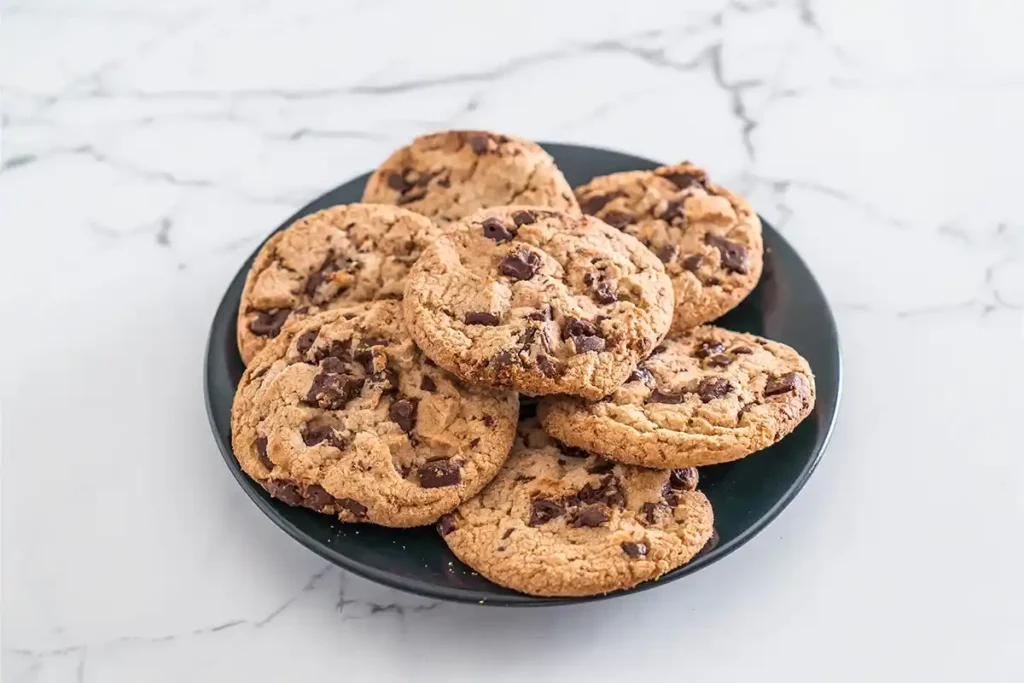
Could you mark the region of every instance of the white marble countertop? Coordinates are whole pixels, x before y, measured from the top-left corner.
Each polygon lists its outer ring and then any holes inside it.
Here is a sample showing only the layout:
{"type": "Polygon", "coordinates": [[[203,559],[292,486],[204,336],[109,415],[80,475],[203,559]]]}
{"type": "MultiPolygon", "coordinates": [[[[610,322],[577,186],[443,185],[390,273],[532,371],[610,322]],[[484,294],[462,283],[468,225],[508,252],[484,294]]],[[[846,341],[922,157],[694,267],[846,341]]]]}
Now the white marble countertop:
{"type": "Polygon", "coordinates": [[[541,680],[1024,681],[1024,448],[1021,444],[1024,373],[1024,212],[1019,208],[1024,111],[1024,10],[1019,2],[942,2],[552,2],[10,0],[2,14],[3,164],[0,180],[3,441],[3,682],[502,681],[541,680]],[[204,343],[214,308],[239,263],[268,231],[307,200],[382,161],[388,151],[418,133],[445,127],[486,127],[539,139],[589,143],[669,161],[691,158],[749,195],[810,263],[835,307],[847,362],[844,404],[831,449],[804,492],[764,533],[716,565],[653,592],[568,609],[516,610],[442,604],[379,587],[334,568],[286,537],[253,506],[225,468],[207,426],[200,385],[204,343]]]}

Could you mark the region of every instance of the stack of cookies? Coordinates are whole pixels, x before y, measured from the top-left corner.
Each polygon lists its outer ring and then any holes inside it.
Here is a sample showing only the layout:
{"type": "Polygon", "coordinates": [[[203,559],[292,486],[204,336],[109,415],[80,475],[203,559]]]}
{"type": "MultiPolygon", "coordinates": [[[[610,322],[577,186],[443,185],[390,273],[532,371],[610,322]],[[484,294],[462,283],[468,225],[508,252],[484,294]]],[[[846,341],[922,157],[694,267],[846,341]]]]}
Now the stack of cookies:
{"type": "Polygon", "coordinates": [[[233,450],[244,471],[276,498],[348,521],[402,527],[432,524],[458,558],[497,584],[538,596],[590,595],[633,586],[689,562],[713,537],[713,510],[698,488],[698,467],[741,459],[780,440],[811,412],[815,381],[806,361],[786,345],[704,324],[736,306],[756,285],[762,269],[761,222],[744,199],[709,181],[704,171],[690,164],[602,176],[573,191],[551,157],[532,142],[482,131],[449,131],[421,137],[391,155],[368,180],[362,204],[336,206],[303,218],[265,243],[247,278],[239,311],[238,344],[246,366],[232,410],[233,450]]]}

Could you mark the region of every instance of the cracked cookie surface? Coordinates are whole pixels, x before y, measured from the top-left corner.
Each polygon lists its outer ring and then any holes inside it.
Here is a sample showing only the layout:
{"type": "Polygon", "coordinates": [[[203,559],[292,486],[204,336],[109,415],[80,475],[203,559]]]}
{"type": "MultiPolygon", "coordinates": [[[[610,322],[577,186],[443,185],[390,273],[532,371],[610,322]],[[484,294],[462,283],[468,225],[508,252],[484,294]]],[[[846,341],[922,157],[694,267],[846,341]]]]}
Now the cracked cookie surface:
{"type": "Polygon", "coordinates": [[[579,210],[571,188],[551,156],[535,143],[519,138],[486,131],[445,131],[418,137],[410,144],[395,151],[369,178],[363,196],[363,202],[398,205],[429,217],[442,224],[460,219],[482,208],[518,204],[538,205],[575,212],[579,210]]]}
{"type": "Polygon", "coordinates": [[[597,399],[615,390],[667,332],[672,314],[672,287],[661,263],[636,240],[595,219],[539,207],[504,207],[481,211],[453,225],[425,251],[408,275],[404,303],[406,318],[417,344],[438,364],[472,383],[511,387],[531,396],[562,392],[597,399]]]}
{"type": "Polygon", "coordinates": [[[814,378],[808,363],[793,349],[780,343],[711,326],[701,326],[678,338],[665,340],[636,370],[623,385],[602,402],[587,402],[567,397],[548,397],[541,401],[538,414],[545,431],[568,444],[596,452],[615,460],[650,467],[682,467],[703,466],[735,460],[767,447],[789,434],[813,409],[815,394],[814,378]]]}
{"type": "Polygon", "coordinates": [[[241,468],[273,496],[287,503],[334,515],[347,522],[365,521],[402,528],[430,523],[476,493],[493,477],[508,456],[514,437],[519,400],[514,392],[466,386],[423,356],[405,330],[399,301],[381,301],[334,309],[291,323],[252,360],[241,380],[232,409],[232,446],[241,468]]]}
{"type": "Polygon", "coordinates": [[[241,299],[237,328],[238,346],[244,363],[248,363],[256,353],[278,334],[285,323],[317,312],[353,303],[401,297],[406,274],[423,249],[441,230],[421,215],[396,207],[361,204],[334,206],[301,218],[286,229],[272,236],[260,250],[247,276],[241,299]]]}
{"type": "Polygon", "coordinates": [[[713,513],[707,498],[697,490],[696,469],[656,470],[619,464],[556,442],[537,427],[535,420],[521,422],[513,452],[499,474],[481,493],[438,521],[437,529],[457,557],[490,580],[509,588],[538,596],[573,596],[592,595],[630,587],[657,577],[691,560],[705,545],[713,534],[713,513]]]}
{"type": "Polygon", "coordinates": [[[598,177],[575,190],[583,212],[595,216],[637,238],[664,262],[675,291],[675,309],[671,335],[675,335],[699,324],[714,320],[739,304],[756,286],[763,268],[763,246],[760,220],[747,201],[729,190],[709,181],[705,171],[687,162],[650,171],[629,171],[598,177]]]}

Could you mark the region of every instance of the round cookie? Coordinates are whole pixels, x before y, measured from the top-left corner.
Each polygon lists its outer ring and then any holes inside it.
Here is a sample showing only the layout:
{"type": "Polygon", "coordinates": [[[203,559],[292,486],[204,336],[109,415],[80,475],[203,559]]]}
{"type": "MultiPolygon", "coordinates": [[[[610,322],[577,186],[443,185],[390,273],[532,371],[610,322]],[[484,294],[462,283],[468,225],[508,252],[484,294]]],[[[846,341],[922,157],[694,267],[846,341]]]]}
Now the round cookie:
{"type": "Polygon", "coordinates": [[[418,345],[438,364],[472,383],[512,387],[528,395],[567,393],[597,399],[615,390],[664,336],[671,322],[672,288],[661,263],[636,240],[594,219],[537,207],[503,207],[481,211],[453,225],[425,251],[408,276],[404,303],[407,322],[418,345]]]}
{"type": "Polygon", "coordinates": [[[709,181],[704,170],[686,162],[679,165],[662,167],[652,171],[630,171],[599,177],[575,190],[582,210],[636,237],[663,261],[674,286],[676,306],[671,334],[675,335],[699,324],[716,319],[739,304],[757,285],[763,266],[763,248],[760,219],[746,200],[726,189],[709,181]]]}
{"type": "Polygon", "coordinates": [[[277,334],[288,320],[350,303],[401,297],[407,272],[422,250],[440,231],[432,222],[420,215],[397,207],[362,204],[352,204],[332,207],[303,217],[284,230],[273,235],[261,248],[247,276],[242,295],[237,326],[238,345],[245,364],[277,334]]]}
{"type": "Polygon", "coordinates": [[[232,410],[232,449],[243,470],[279,500],[337,516],[344,522],[366,521],[396,528],[429,524],[478,492],[493,477],[507,457],[514,439],[518,400],[513,392],[465,386],[450,374],[431,364],[416,348],[404,328],[399,302],[382,301],[335,309],[289,324],[247,367],[237,391],[232,410]]]}
{"type": "Polygon", "coordinates": [[[544,206],[578,213],[579,209],[570,186],[550,155],[532,141],[485,131],[445,131],[418,137],[410,144],[395,151],[368,179],[363,196],[363,202],[399,205],[444,223],[460,219],[482,208],[519,204],[544,206]]]}
{"type": "Polygon", "coordinates": [[[455,556],[490,580],[508,588],[538,596],[573,596],[592,595],[630,587],[657,577],[691,560],[712,537],[713,513],[707,498],[695,489],[697,478],[696,469],[655,470],[618,464],[556,442],[541,431],[532,419],[520,424],[519,435],[507,464],[483,492],[440,520],[437,528],[455,556]]]}
{"type": "Polygon", "coordinates": [[[569,397],[552,397],[542,400],[538,415],[546,431],[569,444],[596,452],[621,462],[660,468],[704,466],[739,459],[779,441],[811,412],[815,397],[814,377],[806,361],[790,347],[752,335],[737,333],[711,326],[701,326],[680,337],[665,340],[616,392],[601,402],[589,403],[569,397]]]}

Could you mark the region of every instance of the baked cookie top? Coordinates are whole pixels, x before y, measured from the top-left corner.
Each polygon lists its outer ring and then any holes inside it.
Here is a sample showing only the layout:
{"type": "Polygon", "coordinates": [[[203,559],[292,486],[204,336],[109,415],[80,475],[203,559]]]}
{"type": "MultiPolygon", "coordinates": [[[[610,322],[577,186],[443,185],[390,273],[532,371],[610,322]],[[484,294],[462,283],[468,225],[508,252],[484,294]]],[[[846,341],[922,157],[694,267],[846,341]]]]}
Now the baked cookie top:
{"type": "Polygon", "coordinates": [[[739,459],[774,443],[788,434],[812,411],[815,397],[814,377],[806,361],[791,347],[751,335],[738,333],[711,326],[701,326],[680,337],[666,340],[639,366],[626,383],[603,401],[592,403],[568,397],[548,397],[541,402],[538,415],[546,431],[569,444],[597,452],[615,460],[651,467],[687,467],[708,465],[739,459]]]}
{"type": "Polygon", "coordinates": [[[511,387],[530,395],[565,393],[597,399],[615,390],[668,331],[673,304],[671,284],[661,263],[636,240],[595,219],[539,207],[503,207],[481,211],[453,225],[425,251],[408,276],[404,304],[411,333],[424,352],[438,364],[470,382],[511,387]]]}
{"type": "Polygon", "coordinates": [[[334,206],[301,218],[286,229],[272,236],[260,250],[247,276],[241,300],[237,329],[239,350],[245,363],[278,334],[286,321],[339,306],[359,302],[401,297],[407,272],[422,250],[440,231],[432,222],[420,215],[397,207],[362,204],[334,206]]]}
{"type": "Polygon", "coordinates": [[[760,219],[746,200],[725,188],[709,181],[704,170],[687,162],[678,165],[661,167],[652,171],[630,171],[598,177],[575,190],[584,213],[593,215],[637,238],[663,261],[675,289],[675,309],[672,331],[673,335],[699,324],[716,319],[739,304],[757,285],[763,266],[763,249],[760,219]]]}
{"type": "Polygon", "coordinates": [[[486,131],[460,131],[439,132],[418,137],[410,144],[395,151],[369,178],[363,196],[363,202],[399,205],[442,223],[457,220],[483,208],[516,204],[539,205],[578,213],[579,209],[570,186],[550,155],[535,143],[519,138],[486,131]]]}
{"type": "Polygon", "coordinates": [[[553,441],[531,419],[522,423],[511,457],[496,478],[479,494],[439,521],[437,528],[452,551],[462,561],[495,583],[526,593],[543,596],[575,596],[596,594],[631,587],[686,563],[701,550],[712,536],[713,516],[710,504],[704,495],[696,490],[696,469],[658,470],[621,465],[553,441]]]}
{"type": "Polygon", "coordinates": [[[518,404],[515,392],[466,386],[422,356],[405,330],[398,301],[383,301],[335,309],[291,323],[251,361],[239,384],[232,410],[232,446],[244,471],[280,501],[339,516],[342,521],[367,521],[397,528],[428,524],[478,492],[493,477],[507,457],[514,438],[518,404]]]}

